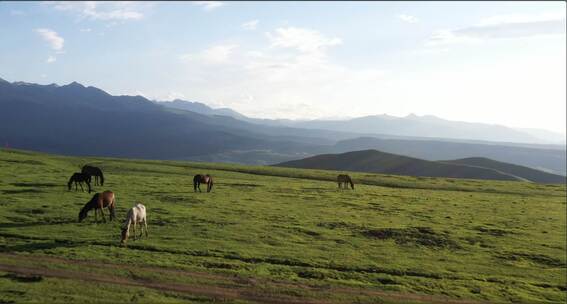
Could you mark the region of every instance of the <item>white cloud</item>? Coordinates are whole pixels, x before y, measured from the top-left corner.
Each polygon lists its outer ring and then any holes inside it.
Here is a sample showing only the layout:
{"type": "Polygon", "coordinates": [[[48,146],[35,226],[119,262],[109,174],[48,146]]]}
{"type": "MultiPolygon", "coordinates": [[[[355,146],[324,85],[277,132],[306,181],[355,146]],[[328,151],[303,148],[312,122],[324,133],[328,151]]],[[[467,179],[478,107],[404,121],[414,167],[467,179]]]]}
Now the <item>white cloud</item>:
{"type": "Polygon", "coordinates": [[[259,20],[255,19],[257,20],[253,20],[243,23],[241,26],[242,28],[246,30],[254,30],[256,29],[259,22],[259,20]]]}
{"type": "Polygon", "coordinates": [[[489,39],[525,38],[546,35],[550,35],[565,34],[565,14],[554,14],[526,15],[506,15],[494,16],[481,20],[477,25],[450,30],[441,30],[434,33],[426,43],[427,46],[448,45],[448,44],[478,42],[489,39]]]}
{"type": "Polygon", "coordinates": [[[54,31],[50,29],[42,28],[38,28],[40,29],[35,29],[35,33],[36,31],[42,38],[44,40],[49,44],[52,49],[58,52],[62,52],[64,44],[64,39],[61,37],[54,31]]]}
{"type": "Polygon", "coordinates": [[[193,1],[192,3],[203,8],[203,10],[207,11],[211,11],[213,10],[221,7],[224,6],[224,3],[220,1],[193,1]]]}
{"type": "MultiPolygon", "coordinates": [[[[358,101],[374,102],[378,95],[385,72],[377,69],[352,68],[331,62],[327,53],[330,47],[339,45],[341,40],[332,36],[327,37],[315,30],[296,28],[284,28],[267,35],[266,45],[260,49],[248,49],[244,46],[222,45],[209,48],[193,55],[183,55],[187,71],[182,80],[185,86],[190,88],[190,97],[217,106],[228,106],[247,115],[258,117],[302,118],[329,117],[339,113],[350,114],[359,110],[358,101]]],[[[161,96],[168,95],[166,90],[161,96]]]]}
{"type": "Polygon", "coordinates": [[[230,44],[222,45],[223,44],[210,47],[196,54],[189,53],[181,56],[184,61],[193,61],[197,60],[207,64],[220,64],[228,62],[233,52],[239,45],[230,44]]]}
{"type": "Polygon", "coordinates": [[[565,11],[561,11],[557,12],[552,12],[537,14],[517,14],[501,15],[497,15],[482,19],[476,26],[483,26],[496,25],[508,23],[522,23],[537,22],[546,21],[561,20],[566,18],[565,11]]]}
{"type": "Polygon", "coordinates": [[[419,19],[417,17],[410,15],[405,14],[401,14],[397,16],[399,17],[398,18],[403,21],[409,23],[415,23],[419,22],[419,19]]]}
{"type": "Polygon", "coordinates": [[[97,2],[93,1],[73,2],[60,1],[56,2],[48,2],[45,4],[52,5],[56,10],[65,11],[77,14],[81,19],[84,18],[92,20],[115,21],[138,20],[144,17],[142,10],[153,5],[150,3],[130,2],[126,1],[120,2],[97,2]]]}
{"type": "Polygon", "coordinates": [[[46,63],[52,63],[56,61],[56,57],[54,56],[49,56],[47,60],[46,59],[46,63]]]}
{"type": "Polygon", "coordinates": [[[271,43],[271,47],[291,48],[306,53],[315,53],[324,52],[326,48],[341,44],[342,42],[341,38],[334,37],[330,38],[325,36],[316,30],[292,27],[287,27],[285,28],[280,28],[276,29],[274,34],[269,32],[266,34],[271,43]]]}

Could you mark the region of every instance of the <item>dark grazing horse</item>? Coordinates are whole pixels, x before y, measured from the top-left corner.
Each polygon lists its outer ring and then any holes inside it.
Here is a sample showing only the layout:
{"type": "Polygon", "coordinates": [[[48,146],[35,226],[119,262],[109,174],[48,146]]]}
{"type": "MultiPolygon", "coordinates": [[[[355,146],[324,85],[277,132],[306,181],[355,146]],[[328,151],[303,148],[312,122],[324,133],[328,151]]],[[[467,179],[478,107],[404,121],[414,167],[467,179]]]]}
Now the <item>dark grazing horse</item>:
{"type": "Polygon", "coordinates": [[[79,222],[81,222],[86,218],[89,211],[95,208],[95,220],[98,224],[97,210],[100,210],[103,222],[106,222],[104,215],[103,208],[108,208],[110,213],[109,217],[111,222],[115,217],[115,208],[116,206],[114,193],[110,191],[105,191],[101,193],[96,193],[88,203],[86,203],[79,213],[79,222]]]}
{"type": "Polygon", "coordinates": [[[100,168],[88,165],[86,165],[82,167],[81,173],[91,176],[95,176],[95,185],[100,184],[98,185],[103,186],[104,182],[104,177],[102,172],[100,168]],[[100,181],[99,183],[99,179],[100,177],[100,181]]]}
{"type": "Polygon", "coordinates": [[[72,175],[68,182],[68,190],[70,191],[72,187],[72,183],[74,182],[75,184],[75,190],[77,191],[78,190],[77,183],[80,186],[82,191],[84,191],[82,184],[84,182],[87,184],[89,193],[91,192],[91,185],[90,187],[91,178],[90,176],[82,173],[77,172],[72,175]]]}
{"type": "Polygon", "coordinates": [[[203,183],[207,184],[207,192],[210,192],[213,186],[213,181],[211,176],[207,174],[207,175],[206,175],[199,174],[195,175],[193,180],[194,188],[195,193],[197,190],[198,189],[201,193],[200,184],[203,183]]]}
{"type": "Polygon", "coordinates": [[[338,187],[341,188],[341,185],[343,185],[345,189],[348,189],[348,184],[349,182],[351,187],[354,191],[354,185],[349,175],[341,174],[337,176],[338,187]]]}

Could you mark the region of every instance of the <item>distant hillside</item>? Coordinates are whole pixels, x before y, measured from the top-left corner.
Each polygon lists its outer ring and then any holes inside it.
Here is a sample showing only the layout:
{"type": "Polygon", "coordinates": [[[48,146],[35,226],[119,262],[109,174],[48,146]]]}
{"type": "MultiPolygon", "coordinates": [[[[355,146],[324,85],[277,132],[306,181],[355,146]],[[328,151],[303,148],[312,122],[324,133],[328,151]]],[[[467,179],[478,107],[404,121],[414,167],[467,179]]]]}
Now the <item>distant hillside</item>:
{"type": "Polygon", "coordinates": [[[528,181],[540,183],[566,183],[566,177],[555,175],[525,167],[497,161],[485,158],[473,158],[445,161],[430,161],[373,150],[364,150],[337,154],[324,154],[297,160],[280,163],[274,166],[312,169],[341,170],[415,176],[458,178],[501,180],[507,180],[528,181]]]}
{"type": "Polygon", "coordinates": [[[525,167],[507,163],[495,161],[487,158],[474,157],[476,158],[468,158],[455,160],[443,161],[446,163],[474,166],[492,169],[526,179],[527,180],[539,183],[566,183],[566,176],[555,175],[525,167]]]}
{"type": "Polygon", "coordinates": [[[566,174],[567,158],[565,149],[551,148],[540,147],[542,148],[515,146],[507,146],[503,144],[487,144],[465,143],[435,140],[421,140],[389,139],[370,137],[360,137],[360,138],[341,140],[331,149],[327,152],[338,153],[342,153],[350,151],[374,149],[385,152],[433,161],[451,159],[457,159],[473,157],[482,157],[492,159],[497,161],[516,164],[551,173],[564,175],[566,174]]]}
{"type": "Polygon", "coordinates": [[[413,176],[459,178],[480,179],[503,180],[514,181],[523,180],[522,178],[492,169],[440,162],[429,161],[393,154],[381,152],[376,150],[364,150],[337,154],[327,154],[319,155],[299,160],[280,163],[274,166],[311,169],[342,170],[378,173],[413,176]]]}

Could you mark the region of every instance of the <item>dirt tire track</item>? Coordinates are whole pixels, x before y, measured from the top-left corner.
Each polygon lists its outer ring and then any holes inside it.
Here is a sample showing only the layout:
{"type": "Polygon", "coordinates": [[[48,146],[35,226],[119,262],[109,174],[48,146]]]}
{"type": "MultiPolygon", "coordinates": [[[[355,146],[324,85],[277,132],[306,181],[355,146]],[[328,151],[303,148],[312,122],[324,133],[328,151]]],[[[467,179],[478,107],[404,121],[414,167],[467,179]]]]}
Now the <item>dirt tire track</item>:
{"type": "Polygon", "coordinates": [[[205,296],[218,300],[234,300],[238,299],[261,303],[284,304],[289,303],[324,304],[334,302],[329,300],[319,300],[287,296],[277,296],[261,293],[261,290],[255,290],[253,286],[262,283],[276,287],[296,288],[312,292],[319,292],[358,296],[366,296],[401,301],[409,301],[427,303],[466,304],[473,304],[484,303],[479,301],[455,299],[440,296],[417,294],[388,292],[344,287],[319,287],[296,283],[254,279],[248,279],[235,276],[205,273],[186,270],[124,264],[105,263],[93,261],[77,260],[46,256],[24,256],[7,253],[0,253],[2,257],[39,262],[59,263],[120,269],[134,269],[149,272],[155,271],[165,274],[172,274],[209,279],[222,280],[241,285],[232,287],[220,287],[195,283],[186,283],[158,282],[146,279],[131,279],[117,276],[96,274],[91,272],[87,273],[70,270],[50,269],[42,267],[35,267],[19,266],[0,263],[0,271],[16,273],[26,275],[39,275],[47,277],[104,283],[149,288],[164,291],[174,292],[205,296]]]}

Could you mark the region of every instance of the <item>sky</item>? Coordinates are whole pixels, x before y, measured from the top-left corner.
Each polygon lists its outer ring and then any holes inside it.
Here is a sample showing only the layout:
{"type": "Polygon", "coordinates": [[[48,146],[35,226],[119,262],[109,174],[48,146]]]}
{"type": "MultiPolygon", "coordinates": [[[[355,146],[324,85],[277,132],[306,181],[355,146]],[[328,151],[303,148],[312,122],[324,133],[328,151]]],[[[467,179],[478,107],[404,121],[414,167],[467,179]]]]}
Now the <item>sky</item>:
{"type": "Polygon", "coordinates": [[[432,115],[452,120],[487,123],[526,128],[538,128],[566,133],[566,2],[245,2],[195,1],[188,2],[0,2],[0,79],[60,85],[76,81],[85,85],[98,87],[114,95],[140,95],[159,101],[178,99],[201,102],[213,107],[229,107],[250,117],[299,119],[340,118],[385,114],[404,117],[409,114],[432,115]]]}

